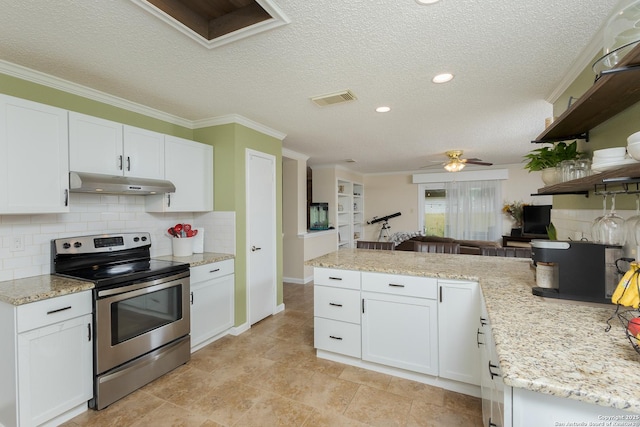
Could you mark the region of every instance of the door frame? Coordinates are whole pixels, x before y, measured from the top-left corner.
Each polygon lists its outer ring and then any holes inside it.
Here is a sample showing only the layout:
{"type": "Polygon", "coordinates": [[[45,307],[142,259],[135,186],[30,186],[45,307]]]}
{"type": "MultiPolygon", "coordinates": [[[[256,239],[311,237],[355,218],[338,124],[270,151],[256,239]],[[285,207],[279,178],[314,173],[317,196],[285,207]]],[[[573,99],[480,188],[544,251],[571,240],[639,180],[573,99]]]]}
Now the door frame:
{"type": "Polygon", "coordinates": [[[274,296],[272,308],[272,315],[277,312],[277,233],[276,178],[276,156],[252,149],[246,148],[245,151],[245,206],[246,218],[245,223],[246,231],[245,242],[246,276],[246,282],[245,286],[246,292],[246,317],[247,325],[251,328],[251,294],[250,290],[251,276],[251,223],[249,219],[251,210],[250,191],[250,160],[251,156],[261,157],[271,161],[273,166],[271,172],[273,185],[272,190],[273,209],[272,213],[274,220],[273,226],[274,238],[270,244],[270,248],[272,256],[272,262],[274,266],[274,276],[271,284],[274,296]]]}

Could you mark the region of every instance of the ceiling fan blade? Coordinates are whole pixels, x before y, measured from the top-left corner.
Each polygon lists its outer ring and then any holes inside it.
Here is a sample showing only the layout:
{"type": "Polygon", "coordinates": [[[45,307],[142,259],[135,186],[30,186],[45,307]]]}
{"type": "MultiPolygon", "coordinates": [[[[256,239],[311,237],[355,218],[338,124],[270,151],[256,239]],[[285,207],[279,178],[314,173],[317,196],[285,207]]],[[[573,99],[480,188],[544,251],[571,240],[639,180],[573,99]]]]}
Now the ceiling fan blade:
{"type": "Polygon", "coordinates": [[[484,162],[479,159],[463,159],[464,162],[468,164],[479,165],[486,166],[490,166],[494,164],[489,162],[484,162]]]}

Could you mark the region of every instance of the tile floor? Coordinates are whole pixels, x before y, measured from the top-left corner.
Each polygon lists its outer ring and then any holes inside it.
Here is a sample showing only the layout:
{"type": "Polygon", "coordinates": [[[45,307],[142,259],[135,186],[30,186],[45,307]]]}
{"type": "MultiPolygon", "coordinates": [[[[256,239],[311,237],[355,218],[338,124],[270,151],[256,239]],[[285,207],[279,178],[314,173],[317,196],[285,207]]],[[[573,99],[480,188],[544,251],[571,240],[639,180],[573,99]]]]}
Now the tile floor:
{"type": "Polygon", "coordinates": [[[88,411],[65,423],[63,427],[94,426],[261,426],[346,426],[397,426],[482,427],[481,400],[419,383],[316,358],[313,346],[313,285],[284,284],[285,311],[262,321],[238,337],[227,336],[194,353],[190,362],[186,364],[101,411],[88,411]]]}

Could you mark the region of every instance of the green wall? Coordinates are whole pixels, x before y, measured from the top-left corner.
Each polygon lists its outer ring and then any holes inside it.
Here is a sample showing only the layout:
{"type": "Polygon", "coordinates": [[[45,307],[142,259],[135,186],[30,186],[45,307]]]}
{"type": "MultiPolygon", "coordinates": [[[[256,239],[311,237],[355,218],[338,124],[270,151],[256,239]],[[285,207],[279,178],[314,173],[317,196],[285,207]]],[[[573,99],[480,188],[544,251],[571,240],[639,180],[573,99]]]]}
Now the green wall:
{"type": "MultiPolygon", "coordinates": [[[[197,141],[214,146],[214,205],[216,211],[236,211],[235,300],[235,325],[238,326],[247,321],[246,300],[246,213],[245,190],[245,149],[248,148],[274,155],[276,159],[276,215],[277,221],[276,236],[282,236],[282,142],[278,139],[238,124],[228,124],[193,130],[151,117],[63,91],[0,73],[0,93],[25,99],[158,132],[197,141]]],[[[282,239],[276,237],[277,263],[277,304],[283,304],[282,286],[282,272],[283,258],[282,239]]]]}
{"type": "Polygon", "coordinates": [[[97,117],[158,132],[188,139],[193,139],[193,130],[161,120],[79,96],[67,92],[6,75],[0,73],[0,93],[9,95],[97,117]]]}
{"type": "MultiPolygon", "coordinates": [[[[590,159],[594,150],[613,147],[626,146],[628,136],[635,132],[640,131],[640,102],[589,131],[589,142],[579,141],[579,150],[585,152],[590,159]]],[[[559,116],[566,110],[570,96],[579,97],[593,85],[595,76],[590,64],[554,104],[554,115],[559,116]]],[[[602,209],[602,197],[594,195],[592,190],[588,197],[575,195],[562,195],[553,197],[553,207],[559,209],[602,209]]],[[[635,195],[616,195],[616,209],[629,209],[636,210],[635,195]]],[[[595,62],[596,56],[591,63],[595,62]]]]}
{"type": "MultiPolygon", "coordinates": [[[[246,224],[247,220],[246,203],[246,178],[245,149],[251,149],[276,156],[276,236],[282,236],[282,141],[238,124],[227,124],[194,130],[194,140],[214,146],[215,189],[214,202],[217,210],[230,211],[236,211],[236,251],[235,270],[236,274],[235,301],[235,323],[237,327],[247,321],[246,296],[246,271],[247,267],[246,250],[246,224]]],[[[282,281],[283,256],[282,239],[276,237],[277,277],[277,304],[283,304],[282,281]]]]}

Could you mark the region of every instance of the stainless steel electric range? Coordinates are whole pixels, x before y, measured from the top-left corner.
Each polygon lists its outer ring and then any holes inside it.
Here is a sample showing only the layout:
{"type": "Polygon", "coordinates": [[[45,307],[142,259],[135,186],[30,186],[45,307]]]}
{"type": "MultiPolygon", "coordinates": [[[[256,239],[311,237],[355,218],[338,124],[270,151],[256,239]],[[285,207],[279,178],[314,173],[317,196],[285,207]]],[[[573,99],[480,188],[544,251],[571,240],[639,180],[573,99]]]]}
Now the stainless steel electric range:
{"type": "Polygon", "coordinates": [[[189,264],[150,259],[151,240],[148,232],[83,236],[52,240],[52,268],[54,274],[93,282],[95,286],[93,293],[94,315],[94,397],[89,403],[90,407],[99,410],[190,360],[190,312],[189,303],[190,287],[189,264]]]}

